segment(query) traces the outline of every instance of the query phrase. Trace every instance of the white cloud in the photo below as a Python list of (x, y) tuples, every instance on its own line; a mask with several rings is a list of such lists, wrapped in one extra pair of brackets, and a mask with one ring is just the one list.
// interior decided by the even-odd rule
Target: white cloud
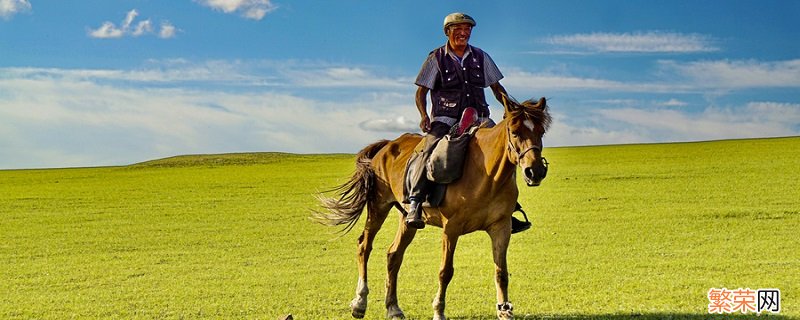
[(123, 20), (122, 29), (127, 31), (130, 27), (133, 21), (138, 15), (137, 9), (133, 9), (128, 12), (124, 21)]
[[(411, 78), (394, 78), (376, 75), (375, 72), (363, 67), (351, 67), (333, 66), (305, 61), (300, 62), (238, 61), (230, 61), (212, 60), (201, 63), (193, 63), (183, 60), (151, 60), (145, 67), (132, 70), (70, 69), (28, 68), (9, 68), (1, 69), (9, 76), (27, 78), (60, 78), (78, 81), (120, 81), (150, 85), (171, 84), (185, 86), (195, 84), (224, 83), (228, 86), (251, 87), (260, 87), (271, 86), (289, 89), (325, 88), (387, 90), (414, 90)], [(413, 96), (408, 100), (413, 102)]]
[(261, 20), (265, 15), (274, 11), (279, 7), (273, 4), (271, 0), (194, 0), (205, 6), (227, 13), (232, 13), (237, 12), (242, 16), (248, 19)]
[[(730, 60), (683, 62), (664, 60), (658, 61), (659, 70), (658, 74), (663, 80), (644, 82), (640, 81), (630, 82), (599, 78), (584, 77), (566, 74), (548, 73), (536, 73), (510, 68), (506, 70), (503, 84), (514, 89), (538, 92), (552, 92), (594, 90), (612, 91), (624, 93), (638, 92), (643, 93), (707, 93), (711, 90), (734, 90), (752, 88), (800, 88), (800, 59), (780, 61)], [(683, 106), (681, 100), (666, 101), (662, 106)]]
[(159, 33), (159, 37), (163, 39), (166, 39), (175, 37), (177, 30), (175, 26), (173, 26), (170, 22), (166, 22), (166, 21), (161, 23), (161, 27)]
[(132, 35), (136, 37), (149, 33), (153, 32), (152, 22), (148, 19), (149, 20), (142, 21), (137, 24), (136, 28), (132, 31)]
[(597, 32), (593, 33), (553, 36), (545, 39), (545, 43), (577, 50), (577, 53), (589, 53), (593, 52), (608, 53), (686, 53), (718, 51), (719, 49), (713, 45), (713, 40), (708, 36), (697, 34), (687, 34), (653, 31), (645, 32), (623, 33), (609, 33)]
[(584, 90), (610, 90), (622, 92), (672, 92), (690, 89), (691, 87), (680, 84), (661, 83), (623, 82), (613, 80), (546, 73), (532, 73), (520, 70), (511, 69), (505, 72), (505, 79), (501, 81), (504, 85), (518, 90), (522, 90), (538, 92), (554, 92)]
[[(238, 79), (238, 69), (224, 63), (205, 63), (190, 69), (194, 71), (165, 71), (149, 70), (147, 74), (123, 70), (81, 70), (14, 68), (0, 69), (0, 168), (87, 166), (125, 164), (181, 154), (259, 151), (278, 151), (304, 153), (339, 152), (353, 152), (370, 143), (383, 138), (396, 138), (400, 133), (365, 130), (361, 125), (394, 113), (398, 119), (407, 119), (417, 114), (412, 100), (413, 88), (402, 94), (373, 92), (353, 96), (342, 94), (335, 99), (315, 97), (302, 90), (296, 93), (260, 89), (228, 92), (218, 86), (162, 86), (138, 79), (159, 78), (184, 79), (192, 74), (199, 74), (212, 83), (219, 80)], [(172, 64), (178, 66), (189, 63), (177, 61)], [(133, 85), (124, 79), (137, 79)], [(220, 70), (229, 70), (235, 74), (230, 75)]]
[[(390, 77), (369, 66), (346, 66), (304, 61), (209, 61), (198, 63), (180, 59), (148, 61), (142, 68), (127, 70), (20, 68), (0, 68), (0, 168), (124, 164), (180, 154), (261, 151), (279, 151), (304, 153), (353, 152), (378, 139), (394, 139), (403, 132), (418, 132), (418, 116), (413, 100), (414, 87), (409, 79)], [(547, 146), (703, 140), (800, 135), (800, 105), (796, 102), (778, 102), (765, 99), (719, 107), (717, 102), (698, 110), (697, 101), (690, 96), (669, 94), (659, 98), (640, 95), (654, 89), (672, 89), (671, 85), (631, 84), (610, 80), (535, 74), (514, 70), (505, 85), (518, 94), (547, 93), (564, 85), (575, 92), (596, 89), (582, 100), (577, 93), (553, 106), (555, 122), (545, 138)], [(625, 95), (626, 90), (633, 90), (635, 95)], [(608, 91), (594, 98), (597, 91)], [(493, 113), (496, 121), (502, 114)], [(695, 86), (690, 80), (685, 86)]]
[[(154, 34), (154, 28), (151, 20), (147, 19), (134, 24), (135, 21), (139, 14), (136, 9), (131, 9), (126, 15), (119, 28), (114, 23), (106, 21), (101, 26), (96, 29), (90, 29), (88, 35), (93, 38), (106, 39), (121, 38), (125, 36), (130, 36), (137, 37), (148, 34)], [(160, 38), (165, 39), (174, 37), (177, 30), (173, 25), (168, 22), (162, 22), (160, 31), (157, 33)]]
[(298, 85), (305, 87), (348, 87), (375, 88), (392, 88), (396, 89), (409, 88), (413, 81), (410, 79), (399, 79), (382, 77), (372, 74), (367, 70), (356, 67), (329, 67), (321, 69), (317, 68), (299, 70), (297, 69), (290, 69), (284, 70), (285, 76)]
[(752, 102), (742, 106), (734, 106), (726, 108), (708, 107), (700, 113), (665, 109), (651, 110), (627, 108), (597, 110), (595, 113), (608, 121), (616, 121), (623, 124), (617, 127), (638, 132), (642, 142), (659, 141), (688, 141), (787, 136), (800, 135), (800, 104), (788, 104), (769, 102)]
[(800, 104), (796, 103), (763, 102), (751, 102), (746, 105), (746, 114), (740, 115), (743, 117), (749, 117), (757, 121), (766, 122), (779, 123), (785, 126), (792, 126), (790, 125), (800, 126)]
[(407, 132), (414, 132), (419, 131), (419, 123), (420, 122), (408, 119), (404, 116), (400, 116), (393, 118), (383, 118), (369, 119), (360, 123), (359, 126), (363, 129), (368, 131), (387, 132), (396, 132), (400, 133)]
[(28, 0), (0, 0), (0, 18), (9, 19), (16, 14), (23, 12), (30, 11), (32, 7)]
[(637, 108), (654, 106), (657, 107), (684, 107), (689, 106), (689, 103), (675, 98), (672, 98), (666, 101), (662, 100), (647, 100), (625, 99), (613, 99), (591, 100), (585, 101), (588, 102), (596, 103), (618, 107), (626, 107)]
[(123, 36), (123, 31), (117, 28), (113, 23), (109, 22), (104, 22), (100, 27), (94, 30), (89, 30), (89, 35), (94, 38), (106, 39), (109, 38), (119, 38)]
[(676, 72), (680, 75), (685, 77), (699, 87), (706, 88), (734, 89), (772, 87), (785, 88), (800, 87), (800, 59), (793, 60), (766, 62), (751, 60), (732, 60), (704, 61), (684, 63), (672, 61), (659, 61), (660, 65), (667, 70)]
[[(708, 106), (698, 112), (688, 110), (665, 109), (661, 108), (645, 109), (628, 106), (616, 108), (591, 109), (587, 112), (566, 114), (557, 109), (551, 111), (555, 120), (544, 141), (546, 145), (569, 146), (698, 141), (746, 138), (762, 138), (800, 135), (800, 104), (794, 103), (760, 102), (749, 102), (744, 104), (731, 106), (723, 108)], [(629, 102), (624, 99), (623, 106)]]
[(575, 125), (563, 120), (565, 115), (555, 112), (552, 117), (558, 120), (553, 123), (543, 140), (545, 146), (572, 146), (595, 145), (624, 144), (634, 143), (651, 142), (643, 137), (642, 133), (630, 129), (622, 127), (610, 129), (584, 125)]
[(659, 102), (656, 104), (660, 106), (671, 107), (683, 107), (689, 105), (686, 102), (673, 98), (667, 101)]

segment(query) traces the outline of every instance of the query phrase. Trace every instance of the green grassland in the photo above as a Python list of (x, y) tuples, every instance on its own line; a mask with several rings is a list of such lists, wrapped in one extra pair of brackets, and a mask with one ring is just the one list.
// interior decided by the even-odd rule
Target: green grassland
[[(301, 155), (263, 153), (178, 157), (122, 167), (0, 171), (0, 318), (141, 318), (228, 318), (275, 319), (290, 312), (297, 319), (347, 319), (356, 284), (355, 245), (358, 231), (343, 235), (308, 220), (311, 208), (316, 208), (315, 194), (345, 181), (353, 171), (353, 155)], [(711, 288), (777, 288), (781, 290), (781, 318), (800, 318), (800, 137), (691, 143), (557, 148), (544, 150), (552, 167), (541, 187), (527, 188), (520, 182), (521, 200), (535, 227), (512, 237), (510, 252), (510, 294), (518, 319), (708, 318), (706, 293)], [(447, 311), (451, 319), (493, 319), (495, 296), (490, 244), (485, 232), (463, 236), (455, 255), (455, 277), (449, 289)], [(426, 319), (432, 315), (431, 301), (436, 291), (440, 252), (440, 228), (422, 229), (407, 253), (399, 284), (399, 302), (410, 319)], [(370, 265), (370, 299), (366, 319), (382, 319), (386, 252), (399, 220), (391, 218), (377, 238)]]

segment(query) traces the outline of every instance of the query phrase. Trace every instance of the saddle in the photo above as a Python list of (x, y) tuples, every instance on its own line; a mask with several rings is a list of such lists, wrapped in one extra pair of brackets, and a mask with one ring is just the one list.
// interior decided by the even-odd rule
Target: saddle
[[(461, 177), (463, 166), (468, 144), (478, 127), (479, 121), (476, 109), (470, 107), (463, 111), (460, 121), (452, 127), (448, 134), (428, 145), (426, 151), (426, 139), (422, 140), (415, 150), (407, 165), (404, 187), (404, 194), (408, 197), (409, 191), (412, 187), (409, 177), (413, 175), (417, 175), (421, 172), (412, 172), (412, 170), (425, 170), (425, 174), (428, 180), (428, 192), (426, 201), (422, 206), (431, 207), (438, 207), (444, 199), (447, 185)], [(411, 165), (416, 161), (426, 161), (423, 165)], [(427, 157), (424, 152), (428, 152)]]

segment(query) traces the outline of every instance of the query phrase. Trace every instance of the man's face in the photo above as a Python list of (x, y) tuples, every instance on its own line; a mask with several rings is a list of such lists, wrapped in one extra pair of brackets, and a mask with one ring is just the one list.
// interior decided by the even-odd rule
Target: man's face
[(448, 40), (451, 46), (455, 48), (458, 47), (465, 47), (468, 43), (471, 34), (472, 26), (467, 23), (463, 23), (459, 24), (456, 24), (449, 27)]

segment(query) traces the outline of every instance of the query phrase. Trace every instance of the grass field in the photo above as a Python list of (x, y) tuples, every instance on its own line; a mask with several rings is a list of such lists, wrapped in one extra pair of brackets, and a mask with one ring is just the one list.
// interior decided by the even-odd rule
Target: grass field
[[(353, 172), (353, 155), (297, 155), (265, 153), (178, 157), (123, 167), (0, 171), (0, 318), (144, 318), (228, 318), (275, 319), (290, 312), (297, 319), (347, 319), (356, 283), (355, 247), (358, 231), (339, 237), (336, 229), (314, 224), (307, 217), (316, 204), (315, 193), (343, 182)], [(557, 148), (544, 150), (551, 166), (548, 178), (537, 188), (522, 187), (520, 199), (535, 227), (512, 237), (509, 262), (511, 273), (510, 295), (518, 319), (707, 318), (709, 288), (777, 288), (781, 290), (781, 318), (800, 318), (800, 137), (694, 143)], [(455, 256), (456, 274), (449, 290), (447, 311), (451, 319), (493, 319), (495, 295), (489, 238), (482, 232), (463, 236)], [(400, 304), (410, 319), (423, 319), (431, 317), (440, 255), (440, 228), (422, 229), (407, 253), (399, 284)], [(366, 319), (382, 319), (386, 253), (398, 221), (390, 218), (377, 239), (370, 266), (370, 299)]]

